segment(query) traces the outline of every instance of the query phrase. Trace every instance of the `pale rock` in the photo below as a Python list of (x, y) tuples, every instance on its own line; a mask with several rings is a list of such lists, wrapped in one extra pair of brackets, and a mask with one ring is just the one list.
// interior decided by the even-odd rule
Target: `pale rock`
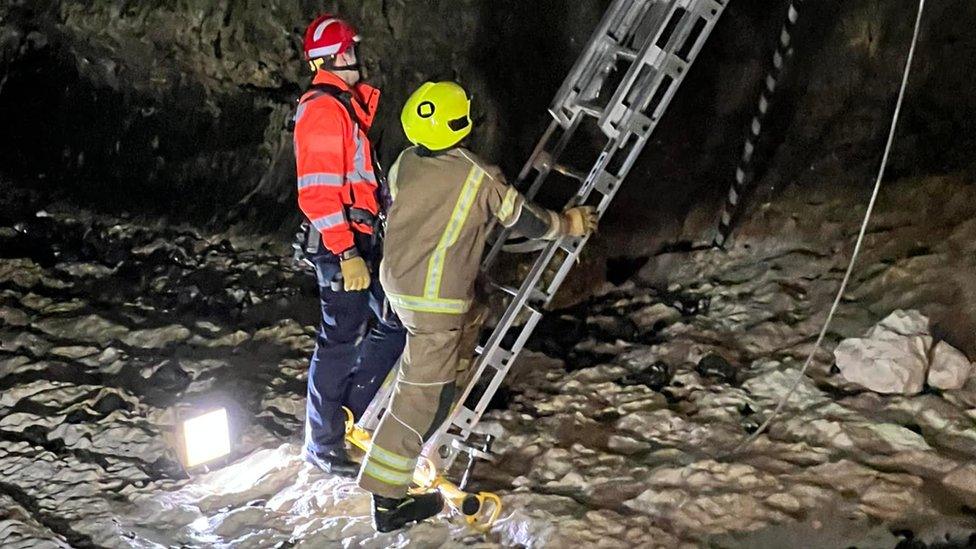
[(13, 387), (6, 390), (0, 393), (0, 406), (8, 407), (12, 407), (23, 399), (27, 399), (33, 396), (56, 388), (63, 385), (61, 382), (51, 382), (43, 380), (38, 380), (33, 382)]
[(964, 354), (944, 341), (940, 341), (933, 350), (928, 376), (928, 385), (946, 390), (956, 390), (962, 388), (972, 374), (973, 365)]
[(50, 350), (49, 354), (74, 360), (94, 355), (99, 353), (99, 348), (88, 346), (65, 346), (63, 347), (56, 347)]
[(895, 452), (889, 455), (872, 455), (864, 461), (878, 469), (902, 471), (925, 478), (940, 478), (957, 467), (959, 463), (941, 456), (931, 450), (912, 450)]
[(95, 342), (103, 345), (113, 340), (122, 338), (130, 332), (127, 328), (94, 314), (81, 317), (49, 318), (35, 322), (35, 327), (49, 335), (60, 338)]
[(629, 437), (617, 435), (611, 435), (608, 440), (607, 445), (608, 449), (615, 452), (627, 455), (639, 453), (648, 450), (651, 446), (647, 442), (639, 441)]
[(190, 338), (191, 333), (186, 327), (176, 324), (158, 328), (146, 329), (133, 331), (123, 338), (124, 343), (133, 347), (148, 349), (149, 348), (161, 348), (173, 343), (180, 342)]
[(552, 448), (536, 459), (535, 466), (542, 479), (547, 480), (554, 480), (562, 477), (572, 471), (573, 467), (572, 459), (568, 450), (560, 448)]
[[(875, 443), (871, 448), (872, 454), (882, 452), (891, 453), (932, 450), (928, 444), (922, 436), (902, 426), (889, 423), (865, 423), (852, 423), (849, 432), (864, 436), (865, 442)], [(867, 445), (862, 442), (862, 446)]]
[(13, 326), (20, 327), (28, 325), (30, 322), (30, 316), (22, 310), (6, 306), (0, 306), (0, 321), (8, 325)]
[(932, 343), (932, 337), (927, 334), (928, 320), (916, 312), (896, 311), (869, 331), (866, 338), (853, 338), (842, 341), (834, 351), (836, 363), (844, 378), (876, 392), (894, 394), (915, 394), (923, 390), (928, 363), (928, 352)]
[(55, 268), (59, 271), (66, 273), (73, 277), (80, 278), (86, 278), (86, 277), (98, 279), (108, 276), (114, 273), (116, 270), (101, 264), (89, 262), (80, 262), (78, 263), (66, 263), (58, 264)]
[(76, 299), (54, 302), (45, 307), (42, 312), (45, 314), (56, 314), (73, 312), (86, 307), (86, 303), (84, 301)]
[(764, 501), (767, 505), (773, 508), (786, 513), (797, 513), (802, 507), (802, 503), (793, 495), (786, 493), (776, 493), (766, 498)]
[(657, 303), (646, 307), (645, 307), (631, 314), (630, 319), (640, 331), (648, 331), (658, 329), (681, 318), (681, 313), (674, 308), (662, 303)]
[(946, 475), (941, 482), (951, 493), (958, 497), (969, 506), (976, 507), (976, 464), (970, 463), (960, 467)]
[(238, 330), (215, 339), (202, 339), (198, 343), (199, 345), (207, 347), (235, 347), (240, 345), (249, 340), (251, 337), (249, 333), (242, 330)]
[(51, 429), (61, 424), (64, 420), (66, 416), (41, 416), (24, 412), (16, 412), (0, 418), (0, 429), (13, 432), (22, 432), (27, 429), (33, 427), (41, 427), (47, 429)]
[[(24, 367), (32, 364), (31, 359), (25, 356), (15, 355), (6, 359), (0, 360), (0, 379), (8, 375), (13, 375), (25, 371)], [(0, 396), (0, 401), (6, 395), (7, 391), (4, 391)]]
[(0, 264), (0, 283), (5, 283), (10, 282), (17, 286), (27, 289), (36, 286), (43, 276), (43, 269), (30, 259), (22, 258), (5, 258)]
[(586, 481), (581, 475), (575, 472), (571, 471), (558, 480), (546, 484), (574, 488), (586, 488)]
[(26, 349), (32, 354), (36, 356), (45, 354), (53, 345), (48, 341), (31, 332), (25, 331), (20, 331), (17, 336), (10, 338), (4, 336), (0, 338), (0, 351), (5, 351), (11, 353)]
[(221, 327), (209, 321), (202, 320), (194, 321), (194, 326), (201, 329), (211, 333), (211, 334), (215, 334), (221, 332)]
[(865, 336), (870, 339), (898, 339), (899, 337), (930, 336), (930, 320), (918, 311), (912, 310), (907, 311), (899, 309), (892, 312), (875, 326), (870, 329)]
[(752, 366), (759, 373), (742, 384), (742, 388), (746, 390), (753, 398), (761, 397), (775, 401), (792, 389), (791, 403), (804, 406), (827, 401), (827, 397), (808, 376), (800, 377), (800, 383), (794, 387), (800, 367), (789, 367), (781, 369), (782, 365), (777, 362), (758, 362)]

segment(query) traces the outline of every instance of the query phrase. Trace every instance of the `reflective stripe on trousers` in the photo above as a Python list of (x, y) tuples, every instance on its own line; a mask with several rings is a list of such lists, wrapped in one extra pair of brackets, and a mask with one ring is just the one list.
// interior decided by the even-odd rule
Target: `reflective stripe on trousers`
[[(456, 395), (455, 383), (458, 373), (459, 355), (462, 338), (462, 330), (451, 330), (432, 332), (421, 332), (408, 327), (407, 344), (401, 359), (400, 371), (389, 408), (373, 436), (373, 448), (368, 454), (359, 478), (359, 485), (366, 490), (385, 497), (398, 498), (405, 496), (410, 480), (406, 478), (403, 465), (416, 464), (425, 441), (446, 418)], [(390, 482), (400, 478), (401, 483)]]

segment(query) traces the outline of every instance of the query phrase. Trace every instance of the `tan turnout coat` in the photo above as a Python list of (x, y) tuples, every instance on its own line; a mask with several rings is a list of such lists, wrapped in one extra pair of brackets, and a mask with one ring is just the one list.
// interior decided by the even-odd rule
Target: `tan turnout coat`
[(407, 327), (420, 326), (428, 330), (460, 328), (474, 298), (475, 285), (492, 217), (506, 226), (514, 225), (520, 214), (525, 200), (520, 193), (506, 183), (500, 170), (461, 147), (427, 156), (418, 154), (418, 147), (404, 150), (391, 169), (389, 179), (394, 201), (389, 212), (383, 259), (380, 271), (381, 282), (392, 305)]

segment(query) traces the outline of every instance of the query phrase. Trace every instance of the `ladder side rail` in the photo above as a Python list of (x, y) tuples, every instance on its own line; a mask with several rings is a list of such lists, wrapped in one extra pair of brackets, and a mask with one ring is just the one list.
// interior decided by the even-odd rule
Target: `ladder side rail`
[(480, 355), (475, 362), (476, 375), (464, 390), (459, 401), (462, 407), (476, 384), (476, 379), (480, 378), (486, 368), (492, 364), (492, 360), (502, 347), (502, 342), (522, 313), (524, 309), (528, 307), (527, 303), (530, 298), (557, 248), (556, 242), (551, 242), (542, 252), (520, 288), (491, 334)]
[(613, 35), (626, 35), (637, 18), (636, 14), (645, 9), (649, 0), (614, 0), (606, 12), (595, 30), (591, 35), (582, 53), (570, 70), (556, 94), (550, 108), (551, 115), (564, 127), (568, 127), (572, 120), (578, 113), (577, 100), (601, 69), (599, 62), (604, 60), (607, 53), (612, 51), (616, 44), (607, 38)]
[[(672, 2), (666, 12), (662, 12), (661, 17), (654, 22), (657, 29), (647, 40), (637, 55), (637, 61), (633, 63), (609, 103), (612, 107), (607, 108), (600, 120), (600, 125), (608, 135), (616, 135), (623, 119), (627, 113), (635, 110), (633, 104), (628, 105), (628, 100), (639, 77), (643, 75), (646, 66), (657, 67), (666, 55), (666, 51), (657, 45), (663, 33), (668, 30), (669, 23), (676, 17), (681, 18), (675, 27), (670, 30), (672, 34), (669, 41), (685, 27), (689, 27), (689, 20), (685, 2)], [(645, 87), (642, 92), (642, 96), (647, 93)]]
[[(641, 62), (634, 64), (625, 81), (627, 85), (618, 89), (612, 109), (608, 109), (600, 122), (605, 131), (634, 132), (649, 135), (659, 121), (726, 7), (728, 0), (694, 0), (678, 7), (687, 10), (662, 49), (658, 44), (663, 28), (646, 45), (640, 56)], [(654, 69), (652, 84), (640, 87), (635, 98), (631, 101), (631, 108), (626, 108), (622, 102), (629, 97), (639, 75), (648, 66)], [(670, 86), (652, 113), (644, 114), (651, 100), (659, 90), (662, 80), (667, 77), (671, 78)], [(688, 41), (699, 20), (704, 20), (705, 24), (695, 37), (694, 43), (689, 46)], [(665, 23), (673, 17), (676, 10), (671, 10)], [(687, 48), (684, 59), (678, 53)]]
[(471, 417), (463, 426), (454, 421), (455, 426), (459, 428), (461, 437), (465, 439), (470, 436), (483, 415), (501, 384), (505, 379), (509, 371), (513, 366), (521, 351), (544, 314), (540, 312), (533, 310), (520, 329), (519, 334), (509, 351), (509, 355), (502, 366), (490, 380), (484, 392), (479, 398), (478, 402), (473, 409), (468, 408), (473, 412)]

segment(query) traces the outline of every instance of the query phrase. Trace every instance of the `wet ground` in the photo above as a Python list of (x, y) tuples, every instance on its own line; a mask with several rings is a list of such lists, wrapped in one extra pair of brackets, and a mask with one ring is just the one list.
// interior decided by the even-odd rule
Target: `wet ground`
[[(973, 356), (976, 289), (976, 194), (967, 181), (946, 178), (902, 183), (886, 192), (863, 259), (823, 351), (782, 416), (755, 444), (732, 456), (730, 451), (762, 422), (792, 381), (817, 332), (841, 276), (858, 219), (857, 199), (805, 194), (758, 210), (731, 250), (666, 254), (652, 258), (633, 281), (602, 288), (596, 297), (547, 317), (483, 427), (497, 436), (497, 460), (475, 468), (473, 488), (497, 491), (505, 499), (504, 517), (488, 535), (479, 535), (447, 515), (395, 534), (376, 535), (368, 523), (368, 498), (349, 482), (324, 475), (298, 459), (306, 362), (313, 345), (316, 305), (311, 279), (290, 267), (279, 246), (255, 237), (230, 237), (62, 210), (10, 220), (0, 228), (0, 535), (5, 547), (135, 547), (510, 546), (916, 547), (976, 542), (976, 379), (958, 391), (927, 389), (917, 396), (881, 396), (847, 382), (833, 370), (831, 350), (841, 338), (860, 335), (894, 308), (918, 308), (933, 319), (933, 332)], [(237, 444), (229, 466), (188, 478), (166, 438), (186, 409), (217, 403), (230, 407)]]

